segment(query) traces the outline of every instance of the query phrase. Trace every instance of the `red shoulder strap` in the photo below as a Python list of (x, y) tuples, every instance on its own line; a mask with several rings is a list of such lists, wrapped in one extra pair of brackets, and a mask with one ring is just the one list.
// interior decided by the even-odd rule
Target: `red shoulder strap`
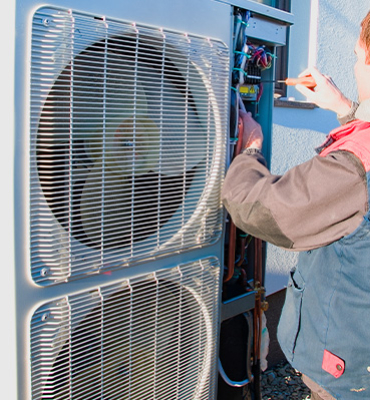
[(332, 143), (320, 152), (320, 156), (325, 156), (334, 151), (339, 150), (343, 150), (348, 151), (356, 155), (362, 162), (367, 173), (370, 169), (370, 122), (355, 120), (355, 121), (340, 127), (332, 131), (329, 136), (332, 140)]

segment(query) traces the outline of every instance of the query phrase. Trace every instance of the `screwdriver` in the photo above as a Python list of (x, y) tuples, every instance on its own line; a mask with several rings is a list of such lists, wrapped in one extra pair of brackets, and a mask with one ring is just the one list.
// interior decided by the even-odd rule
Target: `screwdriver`
[(288, 78), (284, 80), (268, 81), (261, 81), (262, 83), (266, 82), (272, 82), (285, 83), (286, 85), (293, 86), (298, 84), (302, 84), (308, 88), (312, 89), (316, 87), (316, 83), (314, 79), (310, 74), (309, 76), (307, 76), (296, 78)]

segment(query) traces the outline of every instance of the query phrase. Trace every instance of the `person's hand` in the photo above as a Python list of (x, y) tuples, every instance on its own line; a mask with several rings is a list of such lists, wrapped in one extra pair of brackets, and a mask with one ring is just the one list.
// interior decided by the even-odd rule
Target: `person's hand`
[(299, 84), (295, 86), (297, 90), (305, 96), (307, 100), (315, 104), (321, 108), (330, 110), (342, 116), (347, 114), (350, 110), (352, 105), (352, 101), (345, 97), (335, 84), (331, 78), (322, 74), (314, 67), (309, 67), (298, 76), (302, 77), (311, 75), (316, 82), (316, 87), (312, 90), (303, 85)]
[(243, 131), (242, 138), (242, 150), (249, 147), (253, 147), (261, 150), (263, 141), (263, 135), (261, 127), (252, 117), (250, 112), (245, 112), (239, 109), (239, 128)]

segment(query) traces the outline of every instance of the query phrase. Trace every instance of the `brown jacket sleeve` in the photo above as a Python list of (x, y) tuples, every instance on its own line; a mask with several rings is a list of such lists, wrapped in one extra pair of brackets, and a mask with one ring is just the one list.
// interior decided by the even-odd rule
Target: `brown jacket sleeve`
[(359, 225), (368, 208), (366, 173), (360, 160), (354, 154), (344, 151), (336, 151), (325, 157), (316, 156), (309, 161), (293, 168), (282, 176), (272, 175), (266, 167), (263, 156), (259, 154), (241, 154), (234, 159), (227, 173), (222, 192), (222, 199), (236, 226), (245, 232), (281, 247), (297, 251), (313, 249), (329, 244), (354, 231)]

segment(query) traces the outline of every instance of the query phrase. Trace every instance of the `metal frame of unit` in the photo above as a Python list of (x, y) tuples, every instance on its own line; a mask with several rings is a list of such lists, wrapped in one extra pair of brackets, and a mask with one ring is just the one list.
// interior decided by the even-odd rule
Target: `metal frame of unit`
[[(77, 3), (55, 0), (48, 5), (35, 0), (13, 1), (7, 5), (11, 17), (2, 28), (10, 38), (9, 52), (15, 55), (3, 62), (9, 78), (3, 98), (10, 99), (2, 114), (8, 133), (2, 147), (1, 167), (10, 174), (3, 182), (7, 193), (1, 213), (4, 223), (3, 264), (6, 269), (1, 297), (7, 309), (2, 337), (5, 350), (1, 373), (3, 396), (9, 399), (137, 398), (134, 393), (147, 391), (149, 398), (209, 399), (215, 397), (217, 369), (217, 346), (221, 316), (232, 315), (239, 306), (231, 306), (221, 312), (220, 296), (223, 264), (223, 216), (220, 193), (227, 155), (230, 84), (230, 53), (233, 21), (232, 2), (213, 0), (175, 0), (127, 2), (81, 0)], [(239, 1), (237, 5), (258, 13), (250, 33), (262, 36), (265, 31), (265, 15), (276, 21), (273, 43), (282, 44), (287, 15), (251, 1)], [(154, 190), (149, 190), (144, 179), (155, 179)], [(264, 123), (269, 133), (270, 114)], [(272, 109), (270, 99), (263, 107)]]

